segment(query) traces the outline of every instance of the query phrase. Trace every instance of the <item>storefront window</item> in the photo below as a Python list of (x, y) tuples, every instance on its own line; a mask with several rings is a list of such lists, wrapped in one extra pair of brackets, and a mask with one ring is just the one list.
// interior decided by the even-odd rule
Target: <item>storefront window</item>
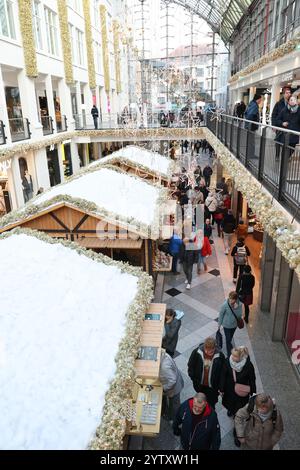
[(61, 181), (59, 164), (58, 153), (56, 145), (55, 146), (47, 147), (47, 155), (48, 167), (50, 182), (51, 187), (56, 185), (60, 183)]
[(293, 364), (295, 365), (298, 370), (300, 375), (300, 285), (299, 280), (295, 272), (293, 274), (292, 284), (289, 307), (286, 330), (285, 339), (286, 344), (291, 354)]

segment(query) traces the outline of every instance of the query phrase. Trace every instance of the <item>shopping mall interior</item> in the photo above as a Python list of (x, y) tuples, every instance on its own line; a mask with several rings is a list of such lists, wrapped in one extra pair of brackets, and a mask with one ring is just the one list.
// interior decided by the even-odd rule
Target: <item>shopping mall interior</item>
[(2, 266), (0, 274), (0, 385), (1, 391), (0, 450), (76, 450), (166, 452), (212, 450), (300, 450), (300, 0), (29, 0), (0, 0), (0, 250)]

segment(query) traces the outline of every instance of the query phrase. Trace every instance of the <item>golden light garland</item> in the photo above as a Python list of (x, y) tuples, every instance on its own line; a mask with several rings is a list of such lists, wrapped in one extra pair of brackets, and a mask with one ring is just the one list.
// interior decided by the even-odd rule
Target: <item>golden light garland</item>
[(101, 23), (102, 45), (103, 62), (104, 74), (104, 84), (106, 93), (110, 93), (110, 71), (108, 44), (107, 28), (106, 21), (106, 9), (105, 5), (100, 5), (100, 15)]
[(60, 34), (62, 46), (64, 64), (65, 76), (65, 80), (68, 85), (74, 84), (72, 59), (71, 42), (68, 23), (68, 13), (67, 4), (66, 0), (57, 0), (58, 13), (60, 29)]
[(272, 195), (262, 190), (261, 184), (231, 153), (210, 130), (206, 129), (207, 140), (214, 149), (221, 164), (223, 165), (234, 180), (236, 189), (242, 193), (251, 208), (257, 216), (264, 229), (275, 242), (278, 248), (293, 270), (294, 268), (300, 280), (300, 233), (290, 224), (284, 211), (274, 205)]
[(36, 55), (35, 42), (33, 30), (32, 11), (32, 0), (18, 0), (19, 12), (19, 19), (20, 27), (22, 38), (24, 59), (26, 72), (26, 76), (34, 78), (38, 76), (38, 72)]
[(91, 89), (96, 89), (96, 76), (95, 69), (94, 54), (93, 45), (92, 32), (90, 12), (90, 0), (83, 0), (83, 6), (85, 26), (85, 34), (88, 66), (89, 85)]
[(147, 274), (142, 272), (141, 268), (131, 266), (111, 259), (106, 256), (81, 247), (75, 243), (65, 240), (59, 240), (51, 237), (41, 232), (34, 231), (29, 229), (21, 229), (17, 228), (0, 236), (0, 241), (13, 235), (18, 234), (23, 234), (35, 237), (39, 240), (51, 244), (63, 245), (67, 248), (74, 250), (79, 254), (93, 260), (93, 261), (118, 268), (123, 273), (137, 277), (137, 292), (135, 297), (129, 306), (126, 315), (126, 325), (124, 335), (119, 345), (117, 354), (115, 358), (116, 370), (114, 377), (109, 386), (109, 388), (105, 395), (105, 402), (103, 410), (101, 422), (90, 445), (90, 449), (97, 450), (121, 450), (126, 430), (126, 404), (128, 400), (132, 399), (132, 393), (135, 377), (135, 362), (138, 352), (144, 317), (153, 297), (153, 282), (151, 277)]
[(114, 49), (115, 69), (116, 89), (117, 94), (121, 93), (121, 81), (120, 60), (120, 53), (119, 46), (120, 48), (119, 39), (119, 25), (118, 23), (115, 19), (113, 22), (113, 29), (114, 45)]
[(237, 80), (257, 71), (264, 66), (294, 51), (300, 42), (300, 34), (297, 34), (294, 38), (288, 41), (274, 50), (266, 54), (259, 59), (257, 61), (238, 72), (229, 79), (229, 83), (237, 82)]
[(128, 139), (132, 140), (132, 138), (150, 140), (165, 140), (191, 139), (201, 139), (205, 137), (204, 127), (197, 127), (193, 128), (160, 128), (152, 129), (146, 128), (142, 129), (132, 128), (117, 129), (97, 130), (78, 130), (66, 132), (62, 132), (57, 135), (53, 135), (46, 138), (44, 137), (39, 140), (33, 141), (30, 140), (8, 146), (0, 146), (0, 161), (6, 160), (10, 158), (15, 154), (24, 153), (41, 149), (48, 146), (59, 143), (63, 141), (77, 137), (95, 137), (111, 139), (113, 137), (118, 140), (123, 141)]

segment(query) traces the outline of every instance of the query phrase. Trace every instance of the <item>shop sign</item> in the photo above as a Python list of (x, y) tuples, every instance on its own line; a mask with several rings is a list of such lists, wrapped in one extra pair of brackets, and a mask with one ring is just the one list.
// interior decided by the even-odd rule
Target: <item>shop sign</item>
[(8, 172), (6, 171), (11, 168), (11, 160), (5, 160), (0, 162), (0, 172), (4, 173)]
[(280, 82), (288, 82), (292, 80), (293, 80), (293, 76), (294, 76), (293, 72), (288, 72), (286, 73), (281, 75), (280, 80)]

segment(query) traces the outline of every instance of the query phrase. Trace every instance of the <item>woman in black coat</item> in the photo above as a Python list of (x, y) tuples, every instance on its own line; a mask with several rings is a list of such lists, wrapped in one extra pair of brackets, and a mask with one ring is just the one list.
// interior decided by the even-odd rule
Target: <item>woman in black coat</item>
[[(278, 117), (274, 122), (277, 127), (281, 127), (287, 130), (291, 130), (300, 132), (300, 108), (297, 103), (297, 99), (292, 95), (289, 99), (287, 106), (283, 108)], [(295, 145), (299, 143), (299, 136), (294, 134), (290, 134), (289, 139), (289, 144), (291, 147), (295, 147)], [(276, 140), (281, 143), (284, 143), (286, 133), (282, 132), (279, 132)]]
[(251, 268), (248, 264), (244, 268), (243, 274), (239, 277), (236, 291), (238, 292), (239, 297), (241, 301), (244, 305), (245, 311), (245, 315), (244, 319), (247, 324), (249, 321), (249, 306), (253, 304), (253, 289), (255, 285), (255, 277), (251, 272)]
[[(235, 415), (237, 411), (248, 403), (250, 396), (256, 392), (256, 380), (254, 367), (250, 360), (247, 348), (241, 347), (233, 349), (230, 357), (226, 359), (220, 383), (220, 391), (223, 396), (222, 404), (228, 410), (226, 415), (231, 416)], [(249, 393), (245, 396), (241, 396), (236, 393), (236, 384), (240, 384), (249, 386)]]

